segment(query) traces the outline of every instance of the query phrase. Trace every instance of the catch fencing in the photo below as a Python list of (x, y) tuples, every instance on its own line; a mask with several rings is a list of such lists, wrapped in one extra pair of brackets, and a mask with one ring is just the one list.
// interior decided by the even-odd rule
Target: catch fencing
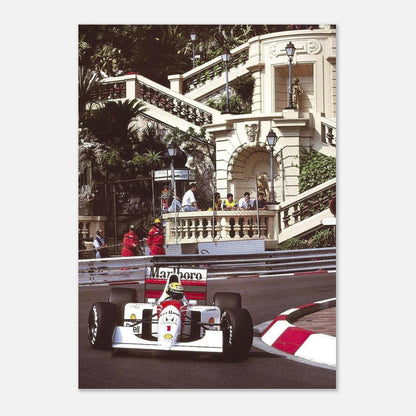
[(269, 276), (281, 274), (320, 271), (336, 271), (336, 247), (315, 249), (279, 251), (267, 251), (263, 253), (232, 255), (199, 255), (122, 257), (102, 259), (79, 260), (79, 286), (103, 284), (118, 284), (142, 281), (145, 277), (146, 271), (152, 268), (165, 267), (194, 268), (206, 268), (208, 278), (220, 277)]

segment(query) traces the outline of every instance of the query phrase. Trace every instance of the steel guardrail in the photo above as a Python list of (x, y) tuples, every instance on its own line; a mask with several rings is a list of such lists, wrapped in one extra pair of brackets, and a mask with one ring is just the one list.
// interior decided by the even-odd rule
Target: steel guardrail
[(112, 284), (134, 282), (144, 280), (146, 268), (169, 267), (186, 267), (207, 269), (208, 278), (223, 276), (237, 277), (239, 276), (270, 275), (316, 271), (320, 270), (327, 271), (336, 269), (336, 248), (329, 248), (281, 251), (270, 251), (262, 253), (231, 255), (204, 255), (158, 256), (116, 257), (111, 258), (79, 260), (79, 286), (102, 284)]

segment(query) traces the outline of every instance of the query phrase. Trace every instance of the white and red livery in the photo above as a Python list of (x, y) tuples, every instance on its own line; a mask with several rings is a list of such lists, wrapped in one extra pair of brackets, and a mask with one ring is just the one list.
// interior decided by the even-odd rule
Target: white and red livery
[[(218, 292), (214, 294), (212, 305), (206, 305), (207, 270), (200, 269), (160, 268), (146, 273), (145, 282), (145, 303), (137, 303), (137, 289), (115, 287), (111, 288), (107, 302), (97, 302), (92, 306), (89, 314), (88, 333), (91, 346), (96, 349), (132, 349), (174, 351), (192, 351), (218, 353), (229, 359), (240, 361), (247, 358), (252, 344), (253, 336), (253, 324), (249, 311), (241, 307), (241, 294), (234, 292)], [(171, 299), (169, 288), (173, 285), (181, 288), (183, 295), (180, 299)]]

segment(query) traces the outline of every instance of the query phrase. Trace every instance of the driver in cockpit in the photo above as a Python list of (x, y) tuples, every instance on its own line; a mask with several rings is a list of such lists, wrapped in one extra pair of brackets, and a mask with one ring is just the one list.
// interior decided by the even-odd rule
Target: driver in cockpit
[(180, 301), (184, 303), (186, 303), (186, 301), (184, 297), (184, 287), (177, 282), (173, 282), (168, 285), (167, 294), (168, 294), (168, 298), (164, 299), (165, 300), (171, 299)]

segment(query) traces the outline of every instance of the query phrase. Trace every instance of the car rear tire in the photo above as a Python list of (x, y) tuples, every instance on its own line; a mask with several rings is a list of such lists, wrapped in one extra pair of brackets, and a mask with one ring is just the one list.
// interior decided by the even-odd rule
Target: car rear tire
[(106, 302), (98, 302), (93, 305), (90, 310), (88, 320), (88, 337), (92, 348), (97, 349), (109, 350), (112, 346), (112, 338), (117, 319), (117, 310), (116, 305)]
[(247, 309), (240, 308), (226, 310), (222, 315), (221, 320), (221, 329), (223, 333), (223, 357), (228, 361), (238, 362), (246, 359), (247, 358), (252, 345), (253, 337), (253, 322), (250, 314)]
[(127, 303), (133, 303), (137, 301), (137, 293), (136, 289), (130, 288), (124, 288), (114, 287), (110, 289), (108, 301), (116, 305), (117, 309), (117, 324), (121, 327), (124, 323), (124, 308)]
[(213, 304), (218, 307), (220, 308), (221, 312), (222, 312), (227, 309), (230, 309), (241, 308), (242, 303), (241, 298), (241, 294), (236, 292), (216, 292), (213, 297)]

